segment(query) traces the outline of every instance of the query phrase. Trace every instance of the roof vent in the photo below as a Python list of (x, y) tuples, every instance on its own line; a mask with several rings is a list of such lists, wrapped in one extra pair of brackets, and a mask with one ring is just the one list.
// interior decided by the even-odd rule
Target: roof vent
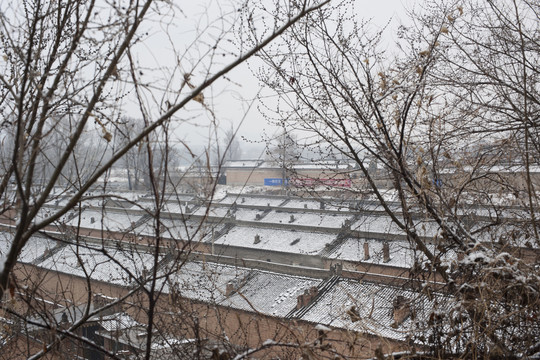
[(334, 275), (341, 276), (343, 271), (343, 267), (342, 263), (337, 263), (330, 267), (331, 276), (332, 275)]
[(411, 304), (410, 300), (399, 294), (393, 301), (393, 317), (394, 321), (393, 326), (396, 327), (405, 321), (411, 314)]
[(299, 295), (297, 298), (297, 304), (296, 309), (299, 309), (309, 304), (318, 294), (318, 288), (314, 286), (309, 289), (306, 289), (303, 294)]
[(67, 312), (62, 312), (60, 323), (61, 324), (67, 324), (69, 322), (68, 317), (66, 313)]
[(225, 294), (226, 296), (230, 296), (235, 290), (235, 286), (234, 286), (233, 282), (228, 282), (226, 285), (226, 289)]
[(390, 251), (388, 242), (384, 242), (383, 245), (383, 261), (384, 263), (388, 263), (391, 260), (390, 255)]
[(364, 250), (364, 260), (369, 260), (370, 258), (369, 247), (369, 243), (365, 242), (363, 246)]

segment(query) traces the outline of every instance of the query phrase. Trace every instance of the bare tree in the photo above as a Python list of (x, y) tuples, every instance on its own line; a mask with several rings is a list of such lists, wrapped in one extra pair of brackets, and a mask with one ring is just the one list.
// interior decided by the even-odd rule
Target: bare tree
[[(169, 176), (169, 163), (172, 129), (183, 123), (187, 116), (183, 111), (192, 107), (199, 107), (211, 120), (215, 120), (210, 98), (202, 93), (224, 75), (262, 49), (300, 19), (325, 3), (289, 3), (285, 17), (279, 2), (273, 11), (260, 14), (246, 2), (219, 11), (216, 19), (194, 24), (195, 40), (177, 49), (172, 32), (163, 34), (173, 50), (169, 66), (149, 68), (142, 64), (144, 43), (155, 23), (168, 30), (178, 18), (187, 18), (186, 12), (174, 3), (150, 1), (123, 3), (87, 0), (48, 1), (26, 0), (0, 6), (0, 38), (3, 50), (0, 77), (0, 103), (3, 150), (0, 191), (3, 217), (13, 225), (7, 248), (0, 258), (0, 298), (13, 297), (16, 289), (27, 297), (29, 307), (20, 311), (5, 301), (1, 306), (26, 328), (34, 326), (49, 330), (53, 335), (36, 348), (26, 344), (25, 353), (36, 359), (54, 350), (67, 339), (86, 344), (111, 357), (117, 357), (75, 332), (96, 315), (128, 299), (134, 303), (144, 304), (146, 329), (144, 357), (150, 358), (155, 334), (156, 306), (164, 283), (157, 274), (164, 246), (162, 213)], [(107, 201), (108, 171), (131, 151), (142, 152), (147, 160), (147, 182), (153, 204), (146, 209), (153, 220), (153, 238), (150, 251), (145, 257), (148, 264), (141, 268), (138, 263), (124, 263), (107, 245), (108, 230), (103, 219), (99, 225), (100, 240), (94, 244), (82, 242), (80, 227), (85, 207), (94, 200)], [(18, 286), (12, 274), (23, 251), (36, 235), (55, 223), (66, 221), (66, 217), (74, 220), (71, 233), (57, 239), (71, 248), (87, 287), (85, 304), (73, 322), (66, 321), (67, 314), (55, 319), (52, 309), (44, 307), (34, 320), (38, 306), (34, 300), (47, 292), (43, 274), (27, 278), (32, 287)], [(91, 296), (96, 292), (90, 280), (98, 269), (97, 254), (103, 255), (107, 262), (120, 267), (133, 286), (128, 292), (121, 292), (113, 302), (92, 308)], [(227, 34), (235, 24), (238, 10), (251, 16), (270, 16), (274, 22), (253, 42), (231, 47)], [(131, 133), (120, 141), (113, 141), (122, 131), (122, 115), (128, 98), (135, 106), (144, 126), (130, 129)], [(183, 263), (179, 257), (169, 272), (177, 272)], [(99, 152), (89, 156), (88, 138)], [(180, 250), (190, 248), (188, 241), (181, 244)], [(254, 20), (244, 25), (253, 31)], [(51, 202), (59, 205), (43, 212)], [(102, 188), (93, 193), (100, 183)]]
[[(422, 252), (429, 261), (414, 266), (419, 274), (430, 273), (447, 284), (448, 295), (455, 299), (449, 312), (435, 312), (430, 323), (420, 324), (418, 340), (429, 346), (437, 356), (489, 357), (530, 356), (538, 352), (537, 323), (526, 320), (537, 316), (538, 292), (538, 272), (534, 266), (515, 256), (537, 240), (536, 185), (531, 169), (537, 158), (535, 146), (536, 141), (538, 74), (538, 4), (530, 1), (450, 2), (433, 1), (414, 14), (415, 26), (399, 29), (401, 55), (390, 55), (380, 47), (381, 33), (369, 32), (367, 24), (355, 18), (349, 5), (341, 4), (312, 13), (290, 29), (283, 40), (263, 50), (262, 56), (271, 69), (259, 71), (259, 78), (281, 96), (276, 117), (292, 131), (307, 133), (308, 144), (324, 155), (327, 146), (355, 162), (365, 181), (394, 223), (406, 233), (412, 246)], [(389, 206), (385, 188), (368, 168), (374, 160), (391, 179), (394, 198), (401, 204), (399, 212)], [(439, 233), (433, 240), (434, 248), (418, 236), (421, 218), (429, 218), (439, 226)], [(509, 195), (522, 199), (527, 211), (510, 209), (506, 204)], [(450, 251), (461, 254), (452, 265), (441, 261), (441, 255)]]
[(225, 160), (236, 160), (240, 159), (241, 155), (241, 148), (240, 143), (236, 135), (236, 130), (232, 126), (226, 130), (223, 144), (223, 148), (227, 150), (226, 151)]

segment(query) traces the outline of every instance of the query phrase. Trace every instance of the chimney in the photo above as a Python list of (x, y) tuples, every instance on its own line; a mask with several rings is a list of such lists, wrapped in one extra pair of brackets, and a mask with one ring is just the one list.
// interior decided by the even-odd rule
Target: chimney
[(306, 295), (302, 294), (297, 297), (297, 303), (296, 308), (297, 310), (303, 307), (307, 304), (305, 300), (305, 296)]
[(291, 223), (295, 221), (295, 218), (293, 214), (291, 214), (290, 217), (289, 223)]
[(342, 275), (343, 267), (342, 263), (336, 263), (335, 266), (335, 275), (341, 276)]
[(256, 234), (254, 238), (254, 244), (257, 244), (261, 242), (260, 235)]
[(390, 251), (388, 242), (384, 242), (383, 245), (383, 262), (387, 263), (388, 262), (390, 261)]
[(235, 288), (234, 290), (234, 284), (232, 282), (228, 282), (226, 286), (225, 296), (229, 296), (234, 292)]
[(304, 204), (304, 209), (307, 209), (308, 208), (307, 204)]
[(351, 226), (351, 221), (349, 219), (345, 219), (344, 223), (342, 225), (342, 229), (350, 230)]
[(257, 213), (255, 216), (255, 220), (260, 220), (261, 218), (261, 214)]
[(323, 210), (325, 209), (325, 203), (321, 201), (320, 204), (320, 209)]
[(66, 312), (62, 312), (60, 322), (59, 324), (62, 329), (67, 329), (69, 326), (69, 321), (68, 316)]
[(90, 218), (90, 223), (93, 224), (95, 223), (95, 218), (93, 217)]
[(241, 203), (245, 203), (245, 197), (242, 197), (241, 202)]
[(297, 304), (296, 309), (299, 309), (309, 304), (318, 294), (318, 288), (314, 286), (310, 288), (305, 290), (303, 294), (299, 295), (297, 298)]
[(393, 326), (396, 327), (405, 321), (411, 314), (411, 308), (410, 301), (403, 296), (399, 295), (394, 299), (393, 304), (393, 317), (394, 321)]
[(186, 214), (190, 214), (191, 212), (191, 210), (187, 204), (186, 203), (185, 212)]
[[(117, 300), (117, 298), (109, 297), (99, 293), (93, 295), (92, 301), (93, 303), (94, 309), (100, 308), (113, 302)], [(119, 303), (116, 303), (116, 304), (106, 309), (99, 312), (100, 317), (113, 314), (118, 312), (121, 311), (121, 307)]]
[(365, 242), (363, 246), (364, 250), (364, 260), (369, 260), (370, 258), (369, 247), (369, 243)]

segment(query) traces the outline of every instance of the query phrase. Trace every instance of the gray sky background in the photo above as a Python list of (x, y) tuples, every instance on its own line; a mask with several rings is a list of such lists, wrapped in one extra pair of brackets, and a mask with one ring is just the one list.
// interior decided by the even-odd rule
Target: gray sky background
[[(211, 22), (209, 19), (219, 18), (222, 13), (232, 14), (234, 9), (216, 1), (208, 0), (178, 5), (178, 11), (146, 24), (145, 30), (148, 34), (134, 50), (134, 56), (141, 66), (150, 70), (140, 78), (145, 82), (160, 88), (146, 94), (151, 114), (163, 111), (166, 100), (175, 101), (175, 89), (179, 88), (182, 81), (184, 72), (195, 64), (195, 59), (203, 56), (208, 44), (221, 32), (231, 32), (235, 25), (228, 21)], [(209, 111), (194, 101), (179, 113), (180, 121), (175, 122), (175, 133), (179, 138), (190, 144), (207, 144), (210, 138), (215, 139), (216, 133), (212, 125), (217, 124), (220, 129), (218, 135), (220, 137), (224, 130), (233, 126), (238, 129), (238, 138), (243, 137), (255, 142), (261, 141), (263, 131), (270, 136), (275, 133), (276, 129), (267, 124), (257, 108), (257, 104), (250, 101), (260, 89), (260, 85), (249, 69), (247, 64), (243, 64), (227, 75), (227, 79), (220, 80), (211, 90), (206, 90), (204, 94)], [(390, 21), (384, 40), (388, 47), (392, 47), (398, 25), (403, 22), (407, 22), (405, 9), (412, 6), (414, 0), (394, 0), (368, 1), (362, 0), (355, 3), (358, 19), (370, 19), (374, 31), (380, 29)], [(122, 105), (126, 114), (138, 118), (138, 105), (128, 96)], [(195, 86), (203, 80), (205, 69), (211, 65), (207, 62), (198, 65), (191, 79)], [(230, 61), (231, 57), (223, 56), (223, 61), (214, 56), (215, 65), (209, 69), (213, 72)], [(252, 68), (258, 67), (255, 59), (250, 64)], [(192, 29), (198, 27), (197, 32)], [(210, 23), (210, 28), (205, 27)], [(181, 64), (179, 69), (176, 64)]]

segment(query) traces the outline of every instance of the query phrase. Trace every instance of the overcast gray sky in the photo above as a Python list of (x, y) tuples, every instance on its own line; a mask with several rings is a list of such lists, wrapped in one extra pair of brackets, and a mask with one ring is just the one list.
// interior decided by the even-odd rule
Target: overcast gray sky
[[(226, 13), (232, 10), (221, 2), (211, 1), (198, 1), (178, 6), (178, 12), (153, 23), (146, 25), (147, 36), (135, 51), (135, 57), (144, 67), (153, 68), (153, 74), (160, 73), (147, 78), (149, 83), (156, 81), (163, 88), (169, 89), (162, 100), (158, 94), (164, 93), (155, 91), (153, 99), (146, 95), (155, 108), (151, 111), (159, 111), (158, 106), (164, 107), (164, 100), (170, 99), (172, 103), (176, 96), (173, 89), (178, 89), (182, 80), (182, 71), (192, 66), (197, 55), (202, 55), (205, 50), (198, 45), (197, 41), (210, 42), (199, 38), (197, 32), (192, 30), (195, 25), (204, 30), (205, 35), (210, 39), (221, 31), (231, 30), (233, 24), (226, 22), (212, 23), (213, 29), (205, 29), (209, 19), (216, 18), (222, 13)], [(180, 115), (182, 121), (177, 123), (175, 132), (178, 137), (192, 144), (205, 144), (214, 131), (207, 125), (217, 122), (220, 128), (239, 127), (238, 135), (254, 141), (260, 141), (263, 130), (271, 136), (276, 130), (267, 124), (258, 110), (258, 104), (250, 102), (260, 89), (259, 83), (245, 63), (227, 75), (227, 79), (221, 80), (210, 90), (205, 91), (205, 98), (215, 117), (207, 110), (202, 108), (200, 104), (192, 102)], [(363, 0), (354, 3), (359, 18), (370, 19), (374, 30), (381, 28), (390, 21), (384, 41), (391, 47), (398, 24), (405, 21), (405, 8), (411, 6), (414, 0), (397, 0), (367, 1)], [(137, 116), (138, 106), (132, 101), (126, 100), (124, 104), (128, 115)], [(193, 75), (192, 82), (197, 86), (202, 79), (201, 70)], [(173, 54), (173, 49), (182, 54), (190, 54), (180, 59)], [(181, 69), (172, 70), (177, 63), (184, 64)], [(169, 79), (171, 83), (166, 83), (156, 78)], [(257, 66), (254, 59), (251, 63), (253, 67)], [(214, 71), (222, 64), (218, 64), (213, 67)], [(225, 57), (224, 64), (230, 59)], [(246, 118), (240, 127), (240, 122)]]

